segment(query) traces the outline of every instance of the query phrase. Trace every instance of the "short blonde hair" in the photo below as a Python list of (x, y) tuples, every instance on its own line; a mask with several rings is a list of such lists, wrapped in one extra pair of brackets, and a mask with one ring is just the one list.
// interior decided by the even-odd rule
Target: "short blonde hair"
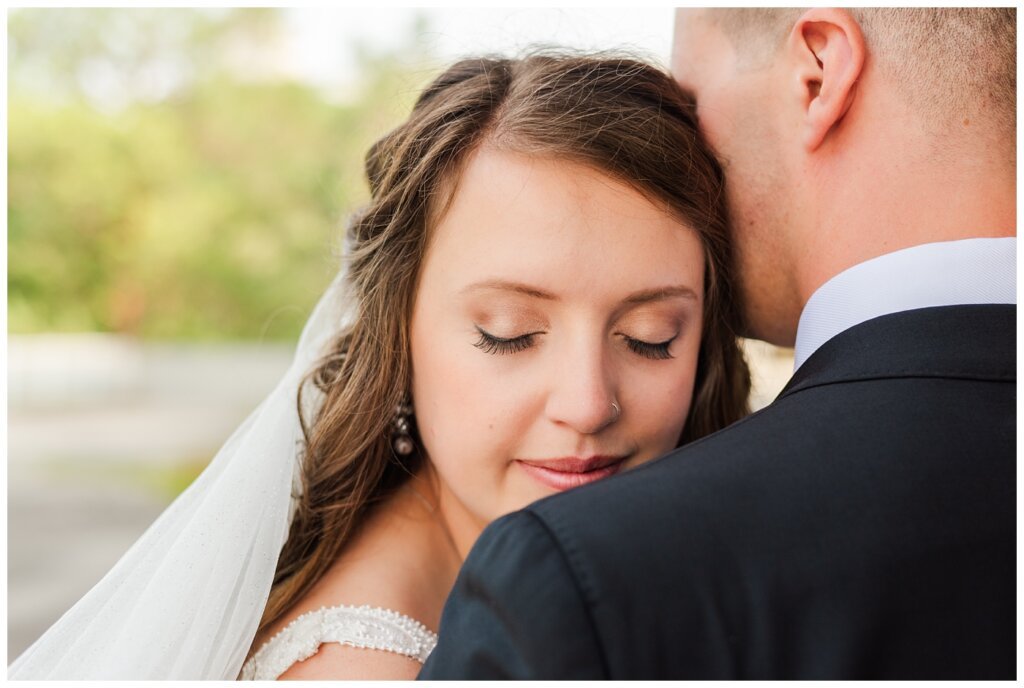
[[(940, 127), (967, 120), (982, 124), (987, 118), (996, 130), (1015, 138), (1016, 124), (1016, 8), (850, 8), (850, 12), (860, 26), (872, 58), (892, 83), (899, 84), (911, 104), (924, 112), (927, 119)], [(724, 8), (709, 10), (708, 17), (721, 28), (737, 49), (742, 62), (754, 67), (767, 61), (783, 43), (793, 25), (806, 9), (778, 8)]]

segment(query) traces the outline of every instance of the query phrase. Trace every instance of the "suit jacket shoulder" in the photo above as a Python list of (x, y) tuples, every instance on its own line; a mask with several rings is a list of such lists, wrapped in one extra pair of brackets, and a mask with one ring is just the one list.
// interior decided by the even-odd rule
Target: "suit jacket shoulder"
[[(876, 319), (836, 336), (809, 359), (774, 404), (725, 430), (633, 471), (538, 503), (486, 534), (466, 565), (475, 581), (505, 576), (510, 588), (488, 587), (488, 613), (460, 623), (492, 628), (499, 613), (537, 620), (514, 642), (553, 652), (571, 631), (592, 647), (555, 663), (517, 666), (516, 677), (562, 678), (596, 666), (610, 678), (1010, 678), (1015, 672), (1015, 306), (974, 306), (925, 309)], [(437, 665), (457, 676), (466, 663), (446, 658), (445, 644), (464, 642), (445, 625), (466, 610), (465, 587), (460, 581), (444, 614)], [(541, 612), (523, 601), (521, 591), (551, 587), (561, 591)], [(559, 564), (535, 569), (516, 552), (537, 558)], [(561, 627), (562, 600), (571, 623)]]
[(420, 677), (435, 680), (464, 679), (534, 679), (556, 676), (567, 679), (607, 679), (603, 658), (580, 580), (567, 564), (565, 553), (544, 522), (531, 512), (521, 511), (499, 519), (487, 528), (463, 565), (441, 622), (442, 639), (429, 658)]

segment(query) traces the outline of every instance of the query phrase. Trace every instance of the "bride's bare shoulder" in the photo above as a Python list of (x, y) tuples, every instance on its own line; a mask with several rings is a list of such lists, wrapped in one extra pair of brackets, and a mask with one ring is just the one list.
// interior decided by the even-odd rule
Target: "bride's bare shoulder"
[(399, 654), (379, 650), (356, 648), (334, 643), (323, 643), (315, 654), (303, 661), (294, 664), (280, 676), (278, 680), (414, 680), (422, 667), (418, 661)]
[[(262, 633), (252, 648), (259, 649), (289, 627), (288, 633), (302, 635), (316, 631), (303, 625), (291, 626), (302, 617), (322, 609), (366, 606), (388, 610), (424, 625), (426, 629), (436, 631), (444, 601), (457, 568), (458, 559), (451, 559), (445, 543), (431, 533), (428, 520), (409, 515), (397, 499), (366, 519), (359, 532), (323, 576), (273, 624)], [(284, 679), (414, 679), (422, 665), (414, 659), (394, 652), (353, 647), (329, 641), (320, 644), (317, 652), (305, 660), (291, 665), (279, 678)]]

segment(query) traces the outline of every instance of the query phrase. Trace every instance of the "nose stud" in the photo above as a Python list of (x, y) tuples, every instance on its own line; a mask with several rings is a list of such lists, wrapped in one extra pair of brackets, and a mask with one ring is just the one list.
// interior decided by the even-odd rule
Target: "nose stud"
[(617, 420), (621, 414), (621, 409), (616, 401), (613, 400), (611, 405), (615, 413), (613, 420), (613, 422)]

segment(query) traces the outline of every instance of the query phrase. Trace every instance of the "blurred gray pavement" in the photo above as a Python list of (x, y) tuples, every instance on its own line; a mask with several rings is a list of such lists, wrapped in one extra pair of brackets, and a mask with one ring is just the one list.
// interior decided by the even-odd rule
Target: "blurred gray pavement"
[(95, 485), (86, 486), (55, 483), (26, 475), (14, 476), (9, 473), (8, 516), (8, 660), (9, 664), (97, 582), (164, 508), (163, 501), (139, 492)]
[(89, 335), (77, 337), (13, 337), (9, 339), (7, 468), (8, 564), (8, 665), (100, 579), (170, 502), (167, 494), (131, 477), (141, 467), (159, 471), (183, 464), (198, 465), (209, 460), (230, 434), (274, 386), (291, 360), (291, 346), (236, 344), (196, 345), (143, 344), (118, 338)]

